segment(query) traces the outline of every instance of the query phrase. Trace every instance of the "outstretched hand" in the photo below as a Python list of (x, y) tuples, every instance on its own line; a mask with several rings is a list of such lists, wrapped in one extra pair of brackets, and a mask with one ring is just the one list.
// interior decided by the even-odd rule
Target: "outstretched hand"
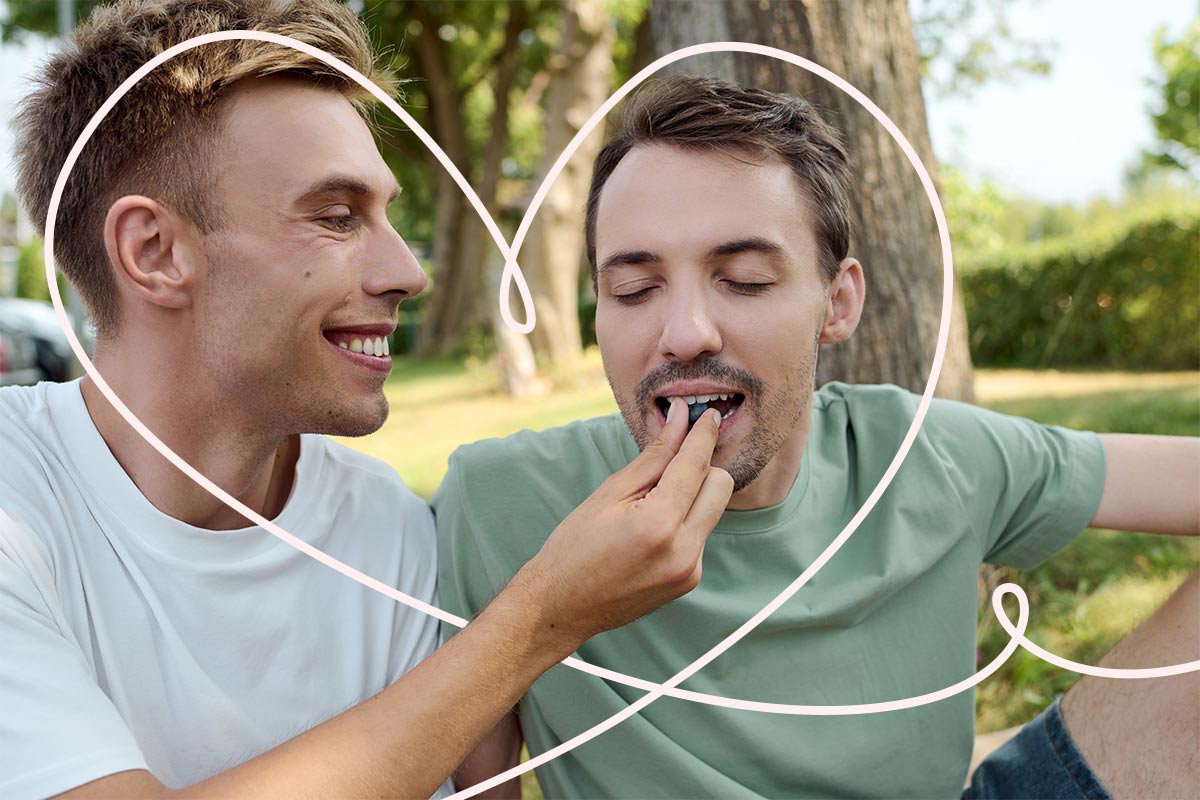
[(690, 591), (699, 583), (704, 545), (731, 497), (734, 482), (726, 471), (710, 464), (720, 428), (719, 412), (709, 410), (688, 431), (688, 416), (682, 400), (672, 399), (665, 427), (631, 464), (610, 477), (554, 530), (539, 553), (514, 577), (510, 585), (530, 592), (545, 633), (559, 640), (569, 653), (590, 636), (627, 623)]

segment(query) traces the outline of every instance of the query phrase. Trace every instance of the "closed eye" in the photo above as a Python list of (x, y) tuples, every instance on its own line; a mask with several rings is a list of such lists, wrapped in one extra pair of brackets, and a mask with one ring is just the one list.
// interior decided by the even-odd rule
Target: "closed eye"
[(635, 305), (647, 299), (654, 287), (649, 287), (627, 294), (613, 294), (612, 297), (619, 303), (627, 305)]
[(749, 295), (758, 295), (766, 292), (775, 284), (770, 282), (762, 283), (753, 283), (730, 281), (723, 281), (729, 288), (738, 293)]

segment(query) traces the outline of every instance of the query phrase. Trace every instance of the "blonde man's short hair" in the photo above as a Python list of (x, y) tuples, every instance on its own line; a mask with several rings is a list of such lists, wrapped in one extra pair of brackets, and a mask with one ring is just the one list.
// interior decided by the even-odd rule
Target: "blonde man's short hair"
[[(117, 103), (85, 147), (66, 185), (56, 219), (55, 258), (62, 272), (75, 285), (102, 335), (115, 333), (121, 320), (115, 279), (104, 247), (104, 224), (108, 209), (120, 197), (132, 194), (149, 196), (187, 217), (205, 234), (223, 225), (221, 210), (213, 195), (213, 164), (220, 138), (222, 101), (231, 85), (248, 78), (286, 75), (340, 91), (362, 111), (371, 96), (339, 71), (290, 47), (245, 40), (211, 42), (179, 55), (152, 71)], [(388, 78), (379, 70), (365, 29), (352, 11), (334, 0), (122, 0), (97, 8), (87, 22), (79, 26), (65, 49), (49, 61), (16, 117), (18, 192), (35, 225), (43, 232), (53, 187), (71, 147), (101, 103), (136, 69), (171, 46), (201, 34), (224, 30), (249, 29), (282, 34), (324, 50), (388, 89)]]

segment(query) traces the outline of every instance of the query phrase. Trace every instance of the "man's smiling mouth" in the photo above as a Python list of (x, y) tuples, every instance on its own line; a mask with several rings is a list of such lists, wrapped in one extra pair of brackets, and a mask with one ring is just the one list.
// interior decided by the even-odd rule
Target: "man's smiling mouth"
[(326, 332), (326, 338), (332, 343), (343, 349), (378, 357), (386, 357), (391, 355), (387, 337), (383, 336), (365, 336), (340, 332)]

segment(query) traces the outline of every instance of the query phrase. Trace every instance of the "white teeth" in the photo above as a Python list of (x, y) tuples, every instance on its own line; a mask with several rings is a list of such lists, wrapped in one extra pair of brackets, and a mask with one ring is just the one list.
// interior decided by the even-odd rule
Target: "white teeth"
[(710, 403), (718, 399), (723, 400), (731, 399), (734, 396), (730, 394), (714, 394), (710, 395), (683, 396), (680, 398), (690, 405), (698, 403)]
[(337, 346), (343, 349), (376, 357), (382, 357), (390, 355), (390, 349), (387, 337), (378, 336), (372, 337), (368, 336), (364, 338), (355, 337), (350, 339), (343, 339), (336, 342)]

